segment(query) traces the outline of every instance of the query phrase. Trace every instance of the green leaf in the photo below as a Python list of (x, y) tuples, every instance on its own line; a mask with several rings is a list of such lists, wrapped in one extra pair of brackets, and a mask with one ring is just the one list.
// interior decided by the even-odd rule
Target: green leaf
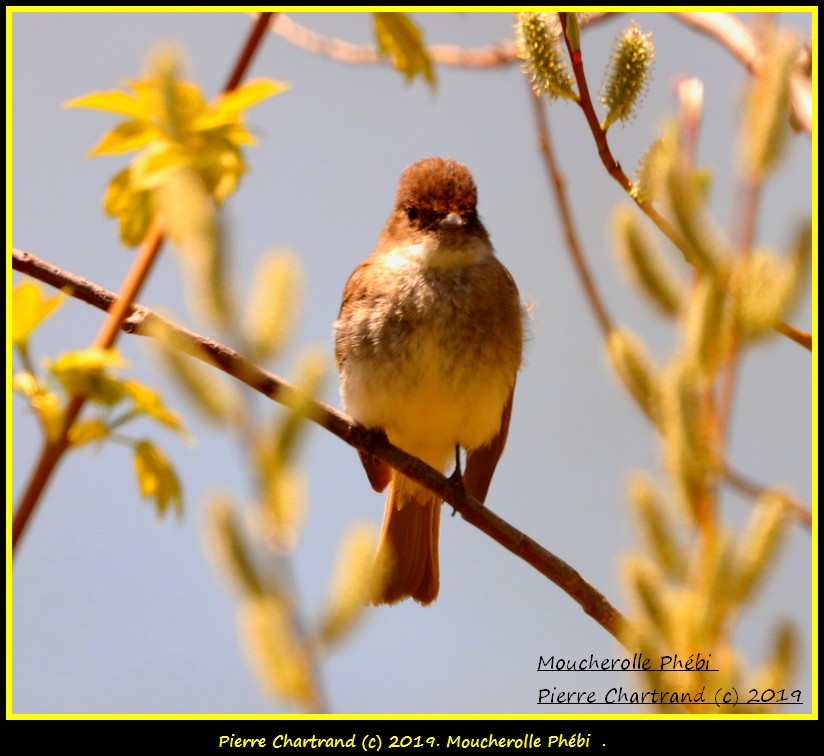
[(404, 13), (377, 12), (373, 14), (375, 34), (380, 54), (390, 58), (392, 65), (410, 81), (421, 73), (433, 90), (435, 86), (435, 76), (433, 63), (424, 44), (421, 29)]
[(574, 90), (574, 81), (569, 72), (566, 58), (560, 41), (562, 30), (556, 13), (516, 13), (515, 33), (517, 52), (522, 61), (522, 70), (530, 76), (533, 89), (537, 95), (546, 94), (551, 100), (560, 99), (578, 100), (578, 96)]
[(632, 22), (628, 28), (615, 39), (612, 58), (598, 99), (609, 108), (601, 129), (605, 131), (617, 120), (628, 120), (632, 118), (648, 87), (655, 56), (654, 44), (651, 39), (652, 33), (644, 34), (636, 23)]
[(613, 231), (618, 255), (633, 282), (637, 284), (648, 299), (660, 312), (669, 317), (675, 316), (680, 311), (682, 296), (681, 286), (667, 264), (660, 250), (647, 235), (639, 223), (633, 209), (622, 207), (615, 210), (613, 221)]

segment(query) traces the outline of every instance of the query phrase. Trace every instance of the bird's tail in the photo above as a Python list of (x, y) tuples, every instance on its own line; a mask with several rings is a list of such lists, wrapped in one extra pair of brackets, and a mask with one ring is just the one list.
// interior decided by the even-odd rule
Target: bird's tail
[(372, 597), (372, 604), (391, 604), (409, 597), (424, 605), (428, 605), (436, 599), (439, 589), (438, 541), (441, 503), (437, 497), (393, 470), (392, 478), (386, 503), (383, 525), (375, 562), (376, 577)]

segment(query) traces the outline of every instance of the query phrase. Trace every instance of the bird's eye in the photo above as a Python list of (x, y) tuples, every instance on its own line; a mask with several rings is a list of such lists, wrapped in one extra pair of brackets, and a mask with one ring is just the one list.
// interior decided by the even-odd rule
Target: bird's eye
[(417, 208), (413, 207), (408, 207), (406, 210), (408, 220), (413, 221), (418, 218), (418, 212)]

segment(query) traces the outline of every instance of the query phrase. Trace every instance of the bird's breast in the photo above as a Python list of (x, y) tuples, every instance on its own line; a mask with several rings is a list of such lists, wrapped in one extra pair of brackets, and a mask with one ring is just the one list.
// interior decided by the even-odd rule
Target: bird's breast
[(433, 458), (448, 454), (457, 442), (470, 449), (483, 445), (497, 433), (503, 409), (521, 361), (521, 307), (514, 284), (498, 261), (491, 257), (490, 262), (455, 270), (431, 270), (412, 265), (387, 277), (385, 286), (353, 307), (336, 324), (338, 342), (344, 341), (345, 360), (341, 366), (341, 391), (345, 409), (364, 426), (384, 428), (392, 442), (438, 466), (444, 465)]

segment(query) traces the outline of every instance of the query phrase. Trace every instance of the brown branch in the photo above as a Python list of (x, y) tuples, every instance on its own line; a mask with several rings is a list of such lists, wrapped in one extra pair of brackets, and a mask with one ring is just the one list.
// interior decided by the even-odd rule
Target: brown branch
[(784, 322), (778, 324), (775, 328), (778, 332), (797, 343), (809, 351), (812, 351), (812, 338), (811, 334), (800, 330)]
[[(367, 429), (332, 407), (303, 395), (296, 387), (253, 363), (225, 345), (199, 335), (138, 304), (128, 306), (129, 315), (121, 327), (125, 332), (162, 338), (164, 342), (226, 373), (273, 400), (295, 409), (351, 446), (375, 456), (422, 485), (448, 503), (466, 520), (549, 579), (575, 600), (589, 616), (620, 641), (620, 632), (623, 619), (619, 611), (572, 567), (473, 499), (438, 471), (389, 443), (383, 432)], [(117, 300), (117, 295), (87, 280), (56, 267), (29, 253), (14, 249), (12, 256), (13, 268), (56, 288), (67, 290), (71, 296), (105, 311)]]
[[(298, 23), (286, 14), (281, 13), (271, 25), (271, 30), (289, 43), (309, 53), (326, 57), (348, 64), (361, 65), (388, 64), (386, 56), (381, 56), (375, 46), (354, 44), (344, 40), (324, 36)], [(436, 64), (454, 67), (473, 68), (489, 68), (510, 65), (519, 62), (515, 44), (512, 40), (504, 40), (490, 46), (473, 48), (466, 48), (454, 45), (431, 45), (426, 48), (430, 57)], [(588, 26), (603, 20), (614, 14), (608, 13), (582, 14), (581, 27)]]
[[(76, 395), (71, 397), (64, 413), (60, 433), (52, 440), (45, 440), (36, 464), (13, 517), (12, 538), (13, 555), (16, 554), (16, 546), (24, 533), (42, 495), (69, 445), (69, 437), (72, 426), (85, 405), (85, 397)], [(149, 273), (162, 243), (162, 235), (159, 224), (155, 221), (150, 228), (122, 285), (119, 297), (111, 302), (111, 308), (91, 346), (105, 349), (113, 345), (119, 332), (120, 324)]]
[[(632, 191), (633, 185), (611, 152), (606, 133), (601, 127), (590, 95), (581, 52), (573, 49), (567, 36), (565, 16), (562, 12), (559, 16), (579, 92), (578, 104), (583, 111), (596, 145), (599, 157), (608, 173), (633, 200), (640, 210), (646, 214), (683, 255), (686, 261), (690, 263), (690, 255), (686, 243), (682, 240), (673, 227), (656, 209), (650, 202), (641, 199)], [(812, 351), (811, 336), (786, 323), (782, 322), (774, 329)]]
[[(740, 492), (752, 498), (759, 498), (768, 490), (743, 474), (727, 465), (723, 471), (724, 480)], [(785, 492), (784, 494), (789, 502), (793, 516), (810, 530), (812, 525), (812, 513), (811, 508)]]
[[(85, 403), (85, 396), (73, 396), (68, 403), (59, 435), (53, 440), (45, 442), (13, 518), (12, 539), (13, 555), (16, 555), (16, 546), (24, 533), (42, 495), (69, 445), (69, 433)], [(136, 257), (123, 282), (119, 296), (110, 303), (111, 308), (91, 346), (109, 349), (115, 343), (125, 316), (132, 308), (132, 304), (149, 274), (163, 242), (161, 225), (155, 220), (147, 232)], [(269, 23), (272, 13), (263, 13), (258, 19), (226, 85), (227, 91), (235, 88), (245, 73)]]
[[(606, 341), (614, 326), (592, 278), (575, 226), (572, 209), (567, 197), (564, 178), (555, 156), (550, 138), (548, 122), (541, 98), (534, 95), (530, 90), (530, 94), (533, 102), (538, 134), (537, 140), (555, 196), (564, 230), (565, 240), (586, 296), (598, 322)], [(762, 486), (750, 480), (727, 465), (723, 470), (722, 477), (727, 484), (752, 498), (758, 498), (766, 489)], [(809, 528), (811, 527), (811, 509), (798, 501), (792, 498), (792, 511), (797, 520)], [(729, 406), (729, 399), (725, 408), (725, 424)], [(754, 204), (751, 209), (754, 214), (755, 209)]]
[(554, 193), (564, 231), (565, 240), (584, 291), (601, 329), (605, 341), (613, 329), (613, 322), (598, 291), (583, 252), (575, 226), (571, 206), (568, 200), (565, 187), (565, 180), (557, 163), (551, 142), (547, 117), (542, 99), (530, 89), (538, 133), (538, 143)]
[(679, 250), (687, 261), (689, 261), (689, 252), (686, 245), (669, 222), (659, 213), (651, 203), (640, 198), (633, 193), (633, 184), (624, 172), (620, 164), (614, 157), (609, 146), (606, 132), (602, 129), (592, 101), (583, 64), (583, 58), (580, 50), (574, 50), (567, 35), (566, 17), (561, 12), (559, 16), (579, 93), (578, 104), (582, 110), (596, 145), (599, 157), (607, 172), (633, 200), (636, 204), (655, 224)]
[(223, 92), (230, 92), (237, 88), (248, 70), (254, 57), (260, 46), (267, 29), (277, 19), (278, 13), (267, 12), (259, 14), (245, 45), (239, 56), (235, 65), (224, 86)]

